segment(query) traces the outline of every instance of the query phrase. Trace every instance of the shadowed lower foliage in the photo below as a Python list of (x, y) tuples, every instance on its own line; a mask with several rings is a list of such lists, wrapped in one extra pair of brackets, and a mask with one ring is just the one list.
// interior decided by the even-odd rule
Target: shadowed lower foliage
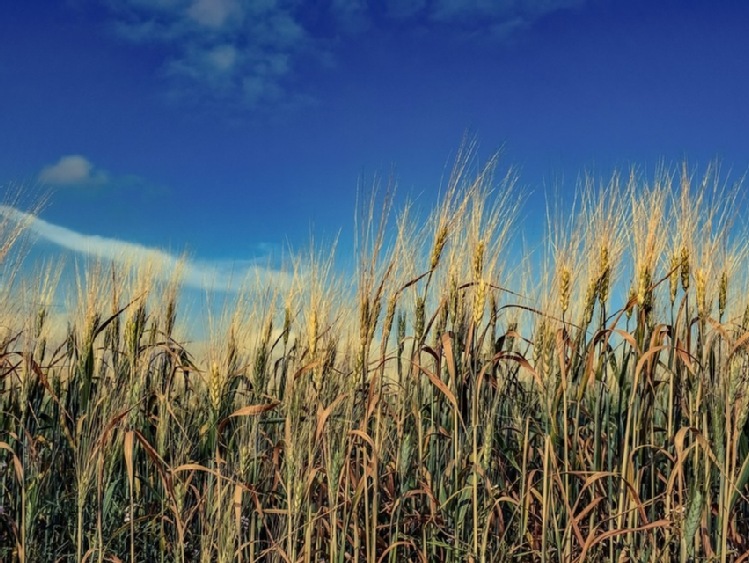
[(178, 316), (179, 278), (164, 284), (142, 267), (133, 273), (102, 264), (78, 273), (77, 298), (65, 316), (51, 317), (55, 272), (3, 287), (0, 365), (0, 559), (6, 561), (330, 561), (744, 561), (749, 559), (749, 395), (749, 289), (745, 283), (747, 234), (730, 222), (738, 190), (725, 188), (714, 169), (697, 182), (687, 170), (659, 172), (654, 180), (616, 176), (606, 185), (585, 184), (573, 210), (552, 219), (541, 248), (520, 258), (510, 235), (518, 207), (514, 175), (497, 176), (495, 159), (478, 169), (470, 146), (461, 156), (438, 207), (423, 223), (412, 219), (408, 206), (390, 223), (391, 198), (374, 195), (357, 210), (357, 269), (352, 281), (337, 278), (328, 253), (313, 251), (289, 265), (293, 287), (250, 286), (220, 318), (209, 318), (207, 342), (188, 343)]

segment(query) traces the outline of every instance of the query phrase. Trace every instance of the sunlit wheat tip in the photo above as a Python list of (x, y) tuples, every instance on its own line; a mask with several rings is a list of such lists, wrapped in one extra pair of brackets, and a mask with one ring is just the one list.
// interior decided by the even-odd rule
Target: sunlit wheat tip
[(705, 271), (701, 268), (697, 268), (695, 272), (696, 286), (696, 293), (698, 312), (699, 316), (703, 317), (706, 313), (706, 280)]
[(687, 292), (690, 284), (690, 255), (689, 250), (687, 246), (682, 246), (681, 250), (680, 261), (681, 259), (680, 268), (680, 274), (682, 289)]
[(419, 340), (425, 335), (423, 334), (425, 327), (425, 297), (421, 296), (417, 296), (416, 300), (415, 317), (415, 335)]
[(591, 280), (586, 289), (584, 305), (583, 321), (585, 325), (589, 324), (592, 320), (597, 294), (597, 285), (594, 280)]
[(496, 296), (494, 291), (489, 292), (490, 304), (490, 322), (493, 326), (496, 324), (498, 316), (498, 306)]
[(245, 444), (240, 447), (240, 472), (242, 476), (248, 476), (254, 458), (253, 455), (253, 448), (249, 445)]
[(398, 343), (400, 347), (405, 339), (406, 333), (406, 317), (405, 313), (401, 312), (398, 316), (397, 323), (397, 333)]
[(457, 319), (459, 312), (460, 297), (459, 296), (458, 284), (456, 276), (453, 274), (450, 279), (450, 284), (448, 296), (449, 312), (449, 320), (454, 326), (457, 322)]
[(369, 299), (367, 296), (363, 296), (361, 300), (360, 309), (359, 332), (360, 344), (364, 346), (367, 340), (368, 330), (368, 326), (370, 321), (369, 308)]
[[(628, 304), (636, 302), (637, 294), (637, 289), (631, 286), (628, 295)], [(626, 311), (626, 315), (628, 319), (631, 319), (633, 311), (633, 307), (629, 306)]]
[(570, 301), (571, 279), (571, 274), (569, 269), (565, 266), (562, 270), (559, 285), (559, 302), (562, 313), (566, 313), (569, 307)]
[(438, 232), (436, 237), (431, 256), (430, 265), (431, 270), (435, 270), (439, 263), (443, 251), (447, 241), (448, 233), (448, 229), (447, 225), (443, 225)]
[(638, 278), (637, 299), (638, 306), (645, 309), (650, 309), (652, 305), (652, 290), (651, 286), (652, 282), (652, 274), (648, 266), (642, 266), (640, 270)]
[(484, 241), (479, 241), (476, 246), (474, 254), (473, 265), (473, 269), (474, 279), (478, 280), (482, 278), (483, 274), (484, 260), (485, 245)]
[(681, 261), (680, 256), (676, 253), (674, 253), (671, 259), (669, 270), (669, 293), (672, 306), (675, 301), (678, 288), (680, 268)]
[(601, 248), (600, 263), (598, 283), (598, 296), (602, 304), (605, 304), (608, 300), (610, 281), (610, 273), (611, 267), (609, 261), (609, 250), (608, 246), (604, 244)]
[(263, 342), (266, 347), (270, 343), (272, 335), (273, 329), (273, 322), (272, 318), (268, 318), (265, 329)]
[(395, 316), (397, 300), (397, 297), (394, 293), (389, 299), (383, 326), (383, 344), (387, 346), (387, 341), (391, 331)]
[(480, 279), (477, 286), (474, 299), (473, 320), (476, 325), (480, 323), (484, 314), (486, 295), (486, 282), (482, 279)]
[(381, 299), (378, 299), (374, 305), (374, 309), (372, 312), (372, 317), (370, 321), (367, 335), (367, 339), (366, 344), (368, 345), (372, 343), (377, 325), (377, 321), (379, 318), (381, 313), (382, 303)]
[(41, 335), (45, 322), (47, 316), (45, 307), (39, 307), (36, 318), (35, 329), (34, 335), (37, 337)]
[(209, 398), (212, 406), (216, 411), (220, 404), (222, 393), (222, 379), (220, 369), (216, 362), (213, 362), (210, 369), (209, 378)]
[(284, 316), (283, 335), (283, 339), (284, 347), (287, 346), (291, 328), (291, 313), (290, 309), (287, 305), (284, 309)]
[[(515, 347), (515, 336), (511, 335), (507, 337), (507, 351), (513, 351)], [(507, 332), (510, 333), (516, 333), (518, 330), (518, 324), (515, 320), (508, 323)]]

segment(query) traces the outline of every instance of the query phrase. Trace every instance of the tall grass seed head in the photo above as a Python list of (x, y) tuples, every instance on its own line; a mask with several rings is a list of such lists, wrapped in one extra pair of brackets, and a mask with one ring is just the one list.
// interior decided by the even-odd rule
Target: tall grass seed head
[(649, 310), (652, 306), (652, 274), (650, 268), (647, 266), (641, 266), (638, 278), (637, 297), (637, 302), (639, 307)]
[(177, 306), (176, 295), (171, 295), (167, 303), (166, 311), (164, 321), (164, 333), (167, 335), (171, 335), (173, 332), (175, 327), (177, 316)]
[(383, 325), (383, 345), (387, 346), (387, 341), (389, 337), (395, 317), (397, 300), (397, 295), (393, 294), (388, 300), (388, 305)]
[(223, 389), (223, 382), (220, 369), (216, 362), (212, 362), (209, 374), (209, 398), (212, 406), (216, 411), (219, 408)]
[(337, 353), (337, 343), (334, 338), (330, 338), (327, 342), (324, 352), (322, 365), (322, 369), (314, 370), (313, 373), (313, 378), (315, 378), (315, 385), (319, 391), (322, 387), (324, 373), (329, 373), (335, 364)]
[(265, 328), (264, 338), (263, 342), (265, 346), (269, 345), (271, 340), (273, 329), (273, 319), (269, 315)]
[(680, 256), (675, 252), (671, 259), (669, 277), (669, 293), (672, 306), (675, 301), (679, 283), (680, 265), (681, 263)]
[(539, 372), (542, 368), (543, 352), (545, 345), (546, 322), (543, 321), (537, 326), (533, 344), (533, 350), (534, 368)]
[(474, 254), (473, 265), (473, 272), (475, 280), (479, 280), (483, 277), (484, 260), (485, 244), (483, 240), (477, 243)]
[(398, 315), (397, 324), (398, 349), (401, 350), (404, 344), (406, 333), (406, 316), (404, 312), (400, 312)]
[[(630, 287), (628, 298), (628, 304), (636, 300), (637, 294), (637, 289), (634, 287)], [(633, 306), (628, 306), (626, 313), (627, 319), (631, 319), (633, 311)]]
[(598, 286), (598, 296), (602, 304), (607, 303), (610, 284), (610, 274), (609, 251), (608, 246), (604, 244), (601, 248), (600, 263)]
[(360, 312), (359, 327), (360, 345), (365, 346), (369, 329), (368, 328), (370, 321), (370, 311), (369, 296), (363, 296), (360, 301)]
[(569, 308), (570, 301), (571, 281), (571, 274), (569, 269), (565, 266), (562, 270), (559, 285), (559, 302), (562, 313), (566, 313)]
[(690, 283), (690, 255), (689, 250), (687, 246), (682, 246), (681, 250), (680, 261), (680, 275), (682, 288), (685, 292), (688, 290)]
[(417, 296), (416, 302), (415, 319), (415, 335), (418, 339), (422, 338), (425, 327), (425, 297), (421, 296)]
[(483, 318), (486, 298), (486, 282), (482, 279), (480, 279), (476, 287), (476, 291), (474, 297), (473, 320), (475, 325), (479, 325)]
[(373, 341), (378, 319), (379, 319), (381, 313), (382, 303), (380, 298), (375, 302), (368, 328), (367, 340), (366, 344), (370, 345)]
[(595, 280), (591, 280), (586, 289), (585, 300), (584, 316), (583, 320), (585, 325), (588, 325), (592, 320), (597, 294), (597, 289), (598, 285)]
[(727, 304), (727, 300), (728, 280), (727, 272), (724, 270), (721, 275), (720, 281), (719, 292), (719, 314), (721, 317), (724, 315)]
[(430, 261), (430, 269), (435, 270), (438, 265), (448, 237), (448, 229), (447, 225), (442, 225), (437, 234), (433, 248)]
[(290, 337), (291, 321), (291, 313), (290, 309), (287, 305), (284, 309), (284, 316), (283, 335), (283, 339), (284, 347), (286, 347), (288, 343), (289, 335)]
[(457, 278), (453, 275), (450, 280), (450, 287), (448, 296), (449, 314), (449, 320), (453, 326), (457, 323), (457, 319), (459, 314), (459, 306), (460, 302)]
[(317, 350), (318, 328), (318, 320), (317, 313), (314, 309), (311, 313), (310, 318), (308, 324), (308, 347), (310, 355), (313, 360), (316, 355)]
[[(506, 341), (506, 348), (508, 352), (514, 351), (515, 345), (515, 336), (511, 335), (508, 335)], [(507, 333), (516, 333), (518, 329), (518, 325), (517, 321), (512, 321), (508, 323), (507, 329)]]
[(253, 448), (247, 444), (242, 444), (239, 449), (240, 474), (244, 479), (248, 479), (251, 468), (255, 459)]
[(40, 336), (44, 327), (47, 316), (46, 308), (43, 306), (38, 309), (36, 317), (35, 328), (34, 333), (34, 337), (37, 338)]
[(448, 307), (444, 303), (440, 308), (438, 317), (437, 321), (437, 325), (435, 333), (435, 338), (437, 342), (442, 334), (446, 331), (449, 314)]
[(695, 272), (696, 286), (696, 292), (698, 312), (699, 316), (704, 316), (706, 313), (706, 282), (705, 271), (701, 268), (697, 268)]
[(498, 317), (498, 306), (495, 293), (494, 291), (489, 292), (490, 304), (490, 322), (493, 326), (496, 324)]

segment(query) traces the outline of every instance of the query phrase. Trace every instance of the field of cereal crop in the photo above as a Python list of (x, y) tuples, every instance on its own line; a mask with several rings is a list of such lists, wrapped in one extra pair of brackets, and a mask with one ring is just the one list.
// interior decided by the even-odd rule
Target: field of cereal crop
[[(312, 248), (287, 262), (288, 283), (250, 286), (211, 326), (206, 342), (194, 348), (178, 336), (181, 323), (179, 268), (169, 282), (153, 276), (148, 268), (98, 263), (79, 271), (69, 318), (52, 317), (47, 305), (58, 284), (54, 266), (32, 280), (16, 278), (2, 286), (0, 366), (0, 558), (5, 561), (286, 561), (372, 562), (425, 561), (745, 561), (749, 556), (749, 394), (749, 298), (746, 230), (733, 222), (739, 190), (711, 168), (698, 173), (680, 164), (649, 177), (627, 172), (581, 185), (572, 215), (550, 208), (547, 233), (539, 249), (523, 250), (516, 179), (497, 158), (477, 167), (469, 149), (458, 158), (447, 188), (426, 220), (393, 205), (384, 187), (356, 210), (356, 272), (344, 277), (333, 266), (330, 248)], [(5, 217), (0, 244), (7, 266), (24, 225)]]

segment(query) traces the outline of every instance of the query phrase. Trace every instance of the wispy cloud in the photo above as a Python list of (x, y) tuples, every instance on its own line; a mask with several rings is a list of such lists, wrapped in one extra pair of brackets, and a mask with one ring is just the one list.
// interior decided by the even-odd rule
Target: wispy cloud
[(38, 175), (39, 182), (44, 184), (64, 186), (71, 185), (99, 185), (107, 182), (108, 175), (105, 171), (96, 169), (90, 161), (81, 155), (64, 155), (56, 163), (45, 166)]
[(432, 0), (427, 13), (429, 19), (436, 23), (461, 26), (465, 31), (470, 31), (477, 35), (482, 35), (502, 40), (507, 39), (529, 28), (539, 19), (556, 12), (578, 8), (584, 5), (587, 0), (517, 0), (505, 1), (483, 0)]
[(167, 281), (179, 267), (182, 273), (182, 280), (185, 285), (192, 288), (222, 291), (237, 291), (257, 283), (263, 286), (290, 287), (293, 277), (285, 272), (260, 265), (258, 261), (203, 261), (186, 259), (159, 249), (116, 239), (84, 234), (53, 224), (9, 206), (0, 205), (0, 215), (11, 221), (25, 223), (28, 231), (48, 242), (73, 252), (94, 258), (134, 266), (149, 264), (156, 269), (156, 274)]
[(163, 194), (168, 188), (153, 183), (140, 176), (133, 174), (115, 174), (97, 167), (85, 156), (78, 154), (61, 156), (56, 162), (44, 166), (38, 174), (37, 179), (40, 184), (55, 187), (77, 188), (82, 187), (106, 188), (106, 190), (97, 189), (89, 191), (89, 195), (97, 194), (108, 197), (116, 193), (123, 193), (145, 195)]
[(297, 70), (312, 61), (326, 67), (335, 57), (336, 49), (346, 48), (342, 42), (354, 42), (365, 30), (394, 23), (414, 23), (421, 31), (432, 29), (445, 38), (470, 36), (504, 40), (528, 29), (537, 20), (552, 13), (582, 6), (587, 0), (386, 0), (383, 4), (358, 0), (334, 0), (310, 3), (293, 0), (109, 0), (118, 34), (127, 40), (138, 43), (157, 42), (168, 45), (162, 69), (172, 84), (172, 94), (179, 98), (220, 101), (223, 106), (249, 108), (285, 105), (296, 107), (312, 102), (311, 92), (301, 92), (295, 83)]
[[(140, 0), (113, 0), (110, 5), (115, 13), (117, 34), (129, 41), (140, 43), (152, 42), (168, 44), (170, 48), (162, 66), (165, 76), (170, 79), (173, 96), (179, 98), (216, 99), (226, 104), (252, 109), (270, 103), (301, 104), (310, 100), (307, 94), (296, 94), (292, 87), (294, 66), (303, 54), (313, 48), (309, 34), (296, 13), (298, 6), (295, 2), (268, 0), (248, 2), (236, 0), (163, 0), (153, 3)], [(196, 85), (203, 91), (195, 92)]]
[(187, 15), (193, 20), (199, 24), (208, 28), (215, 29), (221, 29), (230, 18), (234, 18), (241, 19), (243, 12), (241, 5), (235, 0), (195, 0), (187, 9)]

